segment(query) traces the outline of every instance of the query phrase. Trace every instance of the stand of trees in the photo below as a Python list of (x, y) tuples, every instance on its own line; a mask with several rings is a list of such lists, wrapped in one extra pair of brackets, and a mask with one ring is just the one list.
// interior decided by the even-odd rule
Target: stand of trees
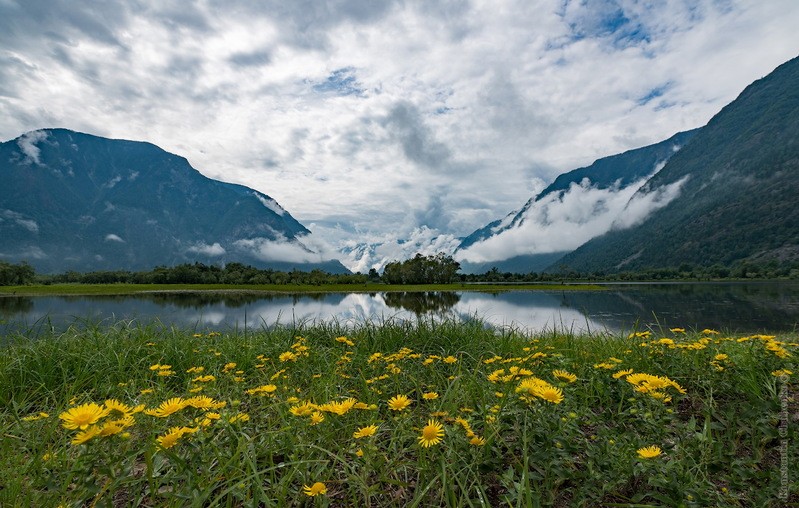
[(11, 264), (6, 262), (0, 261), (0, 286), (7, 286), (24, 285), (33, 283), (35, 279), (35, 271), (31, 266), (24, 262), (20, 264)]
[(274, 284), (283, 285), (288, 284), (301, 285), (354, 284), (365, 284), (368, 280), (368, 276), (359, 274), (331, 274), (318, 269), (307, 272), (295, 270), (289, 272), (277, 271), (269, 269), (263, 270), (239, 263), (230, 263), (223, 267), (199, 263), (183, 264), (172, 267), (159, 266), (149, 271), (132, 272), (128, 271), (106, 271), (82, 273), (72, 271), (57, 275), (39, 276), (39, 282), (44, 284), (61, 283), (108, 284), (117, 283), (140, 284), (230, 284), (243, 285)]
[(423, 256), (419, 253), (413, 258), (405, 261), (388, 263), (384, 268), (382, 280), (389, 284), (445, 284), (457, 281), (457, 273), (461, 265), (451, 257), (442, 253), (432, 256)]

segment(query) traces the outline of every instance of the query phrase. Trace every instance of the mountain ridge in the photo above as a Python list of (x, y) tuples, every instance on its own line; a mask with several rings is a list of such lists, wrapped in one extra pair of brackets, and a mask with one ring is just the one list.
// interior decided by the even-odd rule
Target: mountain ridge
[(210, 179), (193, 168), (185, 158), (168, 152), (149, 142), (110, 139), (64, 129), (43, 129), (29, 132), (0, 145), (0, 173), (4, 173), (4, 185), (0, 192), (0, 231), (5, 241), (0, 248), (0, 259), (11, 261), (27, 260), (38, 270), (50, 272), (71, 270), (144, 269), (159, 265), (197, 261), (209, 263), (242, 262), (269, 269), (271, 263), (285, 267), (287, 262), (301, 269), (323, 268), (338, 274), (347, 271), (340, 263), (304, 245), (311, 233), (269, 196), (244, 186)]

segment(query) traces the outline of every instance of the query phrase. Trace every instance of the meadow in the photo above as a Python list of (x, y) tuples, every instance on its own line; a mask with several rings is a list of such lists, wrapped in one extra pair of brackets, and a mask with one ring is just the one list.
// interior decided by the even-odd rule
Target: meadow
[(575, 335), (555, 331), (532, 334), (514, 328), (492, 329), (478, 320), (465, 322), (385, 321), (347, 326), (334, 322), (279, 327), (272, 330), (205, 333), (121, 322), (110, 327), (86, 326), (34, 339), (8, 336), (0, 361), (0, 506), (638, 506), (799, 506), (799, 407), (795, 361), (799, 346), (796, 335), (732, 335), (716, 330), (655, 329), (624, 334)]

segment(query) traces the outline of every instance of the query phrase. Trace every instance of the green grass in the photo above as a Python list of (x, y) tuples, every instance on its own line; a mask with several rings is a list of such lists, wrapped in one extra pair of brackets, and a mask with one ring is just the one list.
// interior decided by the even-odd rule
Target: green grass
[[(345, 327), (335, 322), (260, 331), (201, 335), (171, 328), (118, 325), (106, 328), (88, 326), (33, 340), (9, 336), (0, 363), (0, 506), (290, 506), (294, 505), (433, 506), (779, 506), (799, 504), (797, 374), (778, 378), (771, 372), (792, 366), (798, 347), (796, 337), (730, 337), (705, 331), (683, 333), (661, 330), (632, 337), (599, 334), (578, 336), (553, 332), (530, 336), (513, 329), (492, 330), (480, 322), (384, 322)], [(79, 431), (64, 428), (58, 415), (81, 404), (116, 399), (124, 404), (152, 409), (170, 398), (206, 395), (225, 406), (209, 410), (187, 406), (164, 418), (138, 411), (123, 434), (94, 437), (83, 444), (70, 444)], [(623, 368), (660, 377), (667, 387), (643, 393), (624, 377), (612, 376)], [(431, 418), (443, 424), (443, 441), (424, 449), (418, 437)], [(179, 438), (174, 446), (164, 449), (156, 440), (176, 427), (198, 429)], [(519, 393), (521, 379), (541, 378), (549, 392)], [(325, 419), (317, 424), (294, 408), (306, 400)], [(391, 410), (387, 400), (396, 395), (406, 395), (413, 403), (402, 411)], [(364, 405), (335, 413), (329, 404), (352, 397)], [(303, 494), (303, 486), (323, 481), (328, 493), (312, 498)], [(657, 458), (640, 458), (636, 450), (653, 445), (663, 449)], [(357, 439), (352, 433), (367, 425), (378, 425), (376, 435)], [(273, 392), (260, 396), (246, 391), (273, 384)], [(554, 369), (576, 375), (574, 383), (554, 376)], [(94, 425), (99, 426), (122, 416), (113, 412)], [(788, 459), (786, 484), (779, 468)], [(213, 382), (196, 380), (203, 375), (215, 376)], [(422, 394), (433, 392), (439, 396), (428, 401)], [(791, 497), (779, 499), (783, 487)]]
[(164, 292), (191, 292), (214, 291), (291, 293), (343, 293), (401, 292), (444, 291), (467, 291), (490, 292), (526, 290), (603, 290), (602, 286), (590, 284), (475, 284), (468, 283), (410, 285), (370, 284), (337, 284), (315, 285), (280, 284), (262, 285), (198, 284), (63, 284), (16, 286), (0, 286), (0, 295), (4, 294), (20, 296), (55, 295), (120, 295), (159, 291)]

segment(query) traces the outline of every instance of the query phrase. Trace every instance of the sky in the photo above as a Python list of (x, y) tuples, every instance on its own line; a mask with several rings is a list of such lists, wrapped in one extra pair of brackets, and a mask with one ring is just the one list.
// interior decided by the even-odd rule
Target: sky
[[(314, 244), (337, 253), (349, 268), (363, 272), (387, 260), (454, 248), (460, 238), (520, 207), (562, 172), (588, 165), (596, 159), (663, 140), (680, 131), (702, 126), (749, 84), (799, 53), (799, 3), (794, 0), (565, 0), (385, 0), (199, 1), (139, 0), (0, 0), (0, 140), (6, 141), (32, 130), (60, 127), (107, 137), (147, 141), (187, 158), (196, 169), (211, 178), (243, 184), (267, 194), (313, 232)], [(501, 259), (506, 245), (483, 246), (481, 257)]]

